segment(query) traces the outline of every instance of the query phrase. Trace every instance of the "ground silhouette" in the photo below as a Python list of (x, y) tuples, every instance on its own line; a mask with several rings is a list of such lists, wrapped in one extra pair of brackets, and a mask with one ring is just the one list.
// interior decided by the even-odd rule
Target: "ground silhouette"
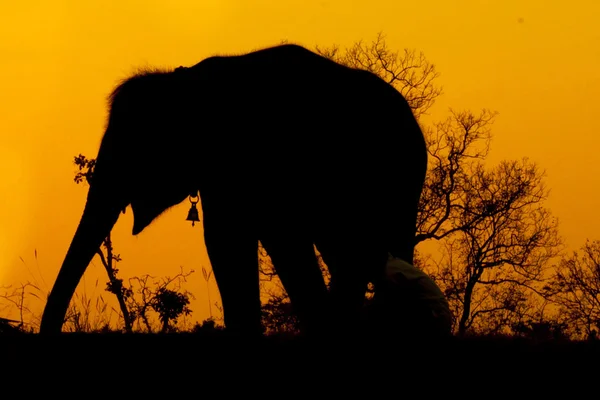
[[(256, 338), (235, 337), (222, 332), (198, 332), (165, 334), (131, 334), (111, 333), (85, 334), (0, 336), (4, 377), (19, 376), (31, 379), (42, 378), (48, 368), (55, 368), (64, 394), (66, 381), (72, 389), (82, 384), (89, 392), (91, 385), (98, 390), (116, 390), (120, 393), (168, 390), (173, 394), (186, 392), (191, 384), (205, 395), (214, 391), (222, 393), (268, 394), (279, 397), (297, 396), (301, 393), (327, 395), (351, 394), (355, 396), (365, 390), (369, 397), (394, 395), (399, 397), (460, 395), (467, 396), (498, 395), (504, 391), (523, 394), (532, 391), (541, 396), (544, 391), (555, 391), (566, 388), (573, 395), (577, 389), (591, 389), (595, 387), (600, 346), (598, 342), (548, 341), (508, 338), (451, 338), (445, 341), (386, 339), (364, 336), (330, 338), (275, 336)], [(116, 381), (129, 382), (117, 390)], [(56, 360), (60, 360), (60, 368), (56, 368)]]

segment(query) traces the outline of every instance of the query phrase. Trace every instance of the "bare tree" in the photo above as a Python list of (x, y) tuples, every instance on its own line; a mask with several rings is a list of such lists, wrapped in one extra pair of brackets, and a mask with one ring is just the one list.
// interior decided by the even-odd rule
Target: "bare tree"
[(453, 234), (474, 221), (468, 220), (459, 221), (456, 216), (461, 214), (464, 207), (462, 203), (466, 185), (470, 182), (473, 165), (484, 160), (488, 155), (491, 139), (491, 127), (497, 114), (484, 108), (478, 115), (468, 111), (458, 112), (450, 109), (450, 116), (443, 121), (435, 123), (424, 131), (427, 143), (429, 167), (420, 202), (417, 226), (416, 244), (431, 239), (440, 240)]
[(544, 280), (549, 261), (558, 255), (562, 243), (558, 233), (558, 222), (542, 204), (549, 194), (543, 182), (543, 174), (534, 163), (524, 159), (519, 161), (504, 161), (494, 168), (488, 171), (481, 162), (472, 164), (455, 192), (456, 200), (447, 222), (453, 234), (445, 234), (444, 247), (445, 257), (437, 263), (437, 270), (430, 272), (443, 289), (454, 309), (458, 334), (463, 335), (469, 330), (480, 332), (496, 332), (504, 328), (508, 328), (528, 315), (532, 318), (535, 313), (529, 300), (532, 293), (541, 295), (540, 284)]
[(597, 334), (600, 329), (600, 240), (588, 241), (577, 251), (573, 251), (572, 254), (563, 256), (555, 267), (554, 273), (548, 285), (545, 289), (550, 298), (558, 307), (558, 313), (567, 325), (567, 330), (573, 338), (579, 339), (586, 338), (596, 338)]
[[(126, 289), (129, 294), (126, 298), (127, 306), (130, 311), (133, 326), (136, 330), (149, 333), (160, 331), (165, 332), (173, 330), (180, 316), (188, 316), (191, 312), (188, 306), (193, 295), (189, 292), (182, 289), (188, 278), (195, 271), (184, 272), (182, 268), (176, 276), (159, 279), (147, 274), (139, 277), (133, 277), (129, 279), (129, 284)], [(156, 315), (160, 323), (160, 328), (156, 328), (155, 323)]]

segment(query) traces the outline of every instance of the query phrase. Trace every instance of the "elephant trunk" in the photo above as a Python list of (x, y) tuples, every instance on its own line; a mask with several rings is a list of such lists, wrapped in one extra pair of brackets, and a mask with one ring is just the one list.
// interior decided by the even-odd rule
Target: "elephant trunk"
[(48, 297), (40, 325), (40, 334), (57, 334), (61, 331), (70, 302), (79, 283), (87, 267), (99, 249), (103, 241), (109, 234), (117, 220), (120, 212), (125, 207), (114, 204), (114, 199), (110, 201), (94, 194), (95, 191), (91, 188), (83, 214), (78, 227), (53, 287)]

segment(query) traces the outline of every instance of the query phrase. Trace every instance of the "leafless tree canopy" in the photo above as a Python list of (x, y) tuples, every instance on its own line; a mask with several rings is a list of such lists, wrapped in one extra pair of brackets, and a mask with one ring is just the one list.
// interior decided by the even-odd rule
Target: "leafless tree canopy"
[(451, 110), (448, 118), (429, 127), (424, 130), (428, 146), (429, 160), (429, 167), (419, 207), (416, 243), (431, 239), (440, 240), (463, 228), (456, 217), (463, 211), (462, 197), (470, 180), (471, 167), (473, 163), (484, 160), (488, 153), (491, 140), (491, 129), (496, 113), (485, 109), (478, 114), (467, 111), (458, 112)]
[(575, 251), (571, 254), (563, 256), (556, 267), (552, 281), (545, 289), (554, 303), (558, 305), (561, 320), (565, 321), (572, 336), (578, 338), (595, 338), (600, 328), (600, 241), (594, 241), (588, 240), (579, 251)]
[(401, 52), (390, 50), (387, 46), (384, 35), (380, 32), (370, 44), (364, 44), (362, 40), (357, 42), (342, 53), (337, 45), (327, 48), (316, 46), (316, 52), (341, 64), (351, 67), (366, 70), (374, 73), (384, 80), (392, 85), (403, 94), (417, 118), (428, 111), (438, 96), (442, 94), (442, 88), (437, 86), (434, 82), (439, 76), (434, 64), (430, 63), (422, 52), (417, 52), (413, 49), (405, 49)]
[[(558, 255), (561, 244), (557, 221), (543, 205), (548, 193), (542, 181), (543, 175), (535, 164), (526, 159), (518, 161), (504, 161), (494, 168), (487, 171), (482, 162), (470, 165), (467, 179), (460, 183), (453, 215), (449, 217), (450, 226), (459, 228), (445, 238), (444, 243), (445, 258), (440, 261), (434, 273), (456, 311), (458, 334), (465, 334), (475, 323), (479, 332), (485, 324), (481, 319), (485, 318), (488, 329), (497, 330), (509, 327), (523, 318), (525, 309), (531, 306), (527, 301), (532, 294), (538, 293), (551, 259)], [(491, 326), (490, 319), (505, 320), (504, 326)], [(533, 318), (535, 313), (531, 312), (528, 316)]]

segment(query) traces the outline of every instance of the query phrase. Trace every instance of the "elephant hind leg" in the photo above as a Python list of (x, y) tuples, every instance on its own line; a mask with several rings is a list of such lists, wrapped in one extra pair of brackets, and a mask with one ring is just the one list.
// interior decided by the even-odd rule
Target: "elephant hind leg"
[(319, 264), (317, 260), (312, 241), (299, 238), (294, 235), (289, 235), (279, 232), (277, 237), (273, 236), (261, 238), (261, 242), (271, 259), (275, 269), (290, 299), (292, 307), (299, 320), (301, 332), (309, 334), (318, 332), (325, 328), (328, 311), (328, 293)]
[(355, 325), (361, 322), (360, 316), (365, 303), (365, 299), (368, 283), (373, 281), (379, 268), (383, 271), (387, 257), (385, 247), (381, 242), (370, 240), (361, 240), (343, 235), (338, 237), (332, 236), (317, 242), (317, 247), (330, 271), (331, 275), (330, 289), (332, 313), (334, 313), (337, 327), (343, 331), (353, 331), (361, 327)]
[(258, 241), (232, 223), (225, 219), (218, 219), (213, 215), (205, 213), (204, 223), (205, 231), (205, 244), (219, 290), (223, 307), (224, 319), (226, 330), (231, 333), (254, 337), (262, 335), (263, 331), (261, 320), (261, 308), (258, 269)]

